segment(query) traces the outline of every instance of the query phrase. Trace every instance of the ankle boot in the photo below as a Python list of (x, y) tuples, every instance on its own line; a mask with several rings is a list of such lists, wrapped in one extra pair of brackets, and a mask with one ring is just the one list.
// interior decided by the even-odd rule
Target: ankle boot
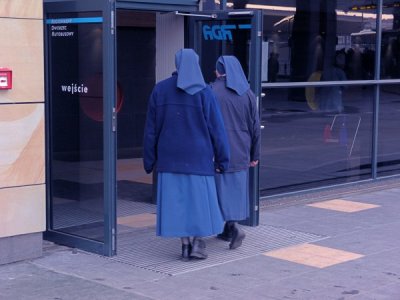
[(231, 250), (235, 249), (241, 246), (243, 241), (245, 237), (245, 234), (243, 230), (239, 228), (237, 224), (235, 222), (233, 229), (233, 233), (231, 242), (229, 246)]
[(199, 238), (195, 238), (193, 241), (193, 245), (190, 257), (200, 259), (206, 259), (208, 256), (206, 250), (206, 245), (205, 241)]
[(232, 225), (229, 221), (225, 223), (224, 227), (223, 232), (217, 235), (217, 239), (218, 238), (222, 240), (230, 242), (232, 238), (233, 231), (232, 229)]
[(182, 244), (182, 261), (189, 261), (192, 247), (191, 244)]

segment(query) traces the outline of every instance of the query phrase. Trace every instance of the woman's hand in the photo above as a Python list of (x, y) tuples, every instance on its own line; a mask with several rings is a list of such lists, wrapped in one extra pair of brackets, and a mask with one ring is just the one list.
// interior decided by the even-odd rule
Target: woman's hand
[(257, 166), (259, 161), (257, 160), (255, 161), (251, 161), (250, 163), (250, 167), (254, 167)]

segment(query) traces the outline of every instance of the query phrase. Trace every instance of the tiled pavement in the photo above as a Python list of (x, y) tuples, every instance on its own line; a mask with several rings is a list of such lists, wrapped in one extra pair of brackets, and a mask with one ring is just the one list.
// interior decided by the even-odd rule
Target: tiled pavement
[[(41, 259), (0, 266), (0, 299), (180, 299), (311, 299), (321, 300), (338, 299), (366, 300), (377, 299), (400, 300), (400, 188), (392, 187), (389, 189), (354, 193), (322, 201), (283, 207), (267, 208), (260, 213), (260, 223), (267, 228), (281, 228), (289, 232), (300, 232), (326, 237), (309, 243), (304, 243), (263, 251), (261, 246), (259, 252), (224, 263), (195, 268), (196, 262), (189, 262), (188, 272), (172, 276), (138, 267), (79, 251), (74, 251), (63, 247), (49, 246)], [(118, 221), (125, 226), (150, 226), (154, 216), (145, 215), (137, 219), (128, 216)], [(254, 247), (262, 243), (275, 241), (259, 241), (249, 236), (242, 248), (246, 250), (246, 243), (254, 243)], [(191, 263), (194, 269), (190, 270)]]

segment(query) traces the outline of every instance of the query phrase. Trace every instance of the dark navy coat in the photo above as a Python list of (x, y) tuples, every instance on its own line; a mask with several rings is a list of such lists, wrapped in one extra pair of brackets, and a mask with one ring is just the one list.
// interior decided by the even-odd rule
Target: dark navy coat
[(173, 75), (169, 78), (158, 83), (154, 88), (149, 100), (144, 136), (144, 153), (143, 158), (145, 171), (150, 174), (156, 166), (157, 172), (164, 172), (199, 175), (214, 175), (216, 167), (223, 171), (228, 168), (229, 158), (229, 146), (220, 109), (214, 94), (209, 86), (193, 95), (190, 95), (177, 87), (177, 76)]
[(222, 113), (230, 147), (230, 158), (229, 169), (225, 172), (233, 172), (248, 169), (250, 161), (255, 161), (260, 159), (260, 126), (255, 95), (250, 89), (247, 92), (240, 96), (235, 92), (225, 86), (225, 77), (219, 77), (211, 86), (217, 97)]

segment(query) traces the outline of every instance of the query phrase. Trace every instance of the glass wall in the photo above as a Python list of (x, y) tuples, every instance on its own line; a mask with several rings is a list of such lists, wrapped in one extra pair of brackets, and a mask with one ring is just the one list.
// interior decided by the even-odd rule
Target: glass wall
[(341, 1), (324, 0), (304, 1), (292, 0), (286, 1), (257, 1), (266, 5), (258, 5), (264, 9), (264, 41), (263, 56), (268, 62), (265, 66), (263, 82), (299, 82), (345, 80), (363, 80), (374, 79), (374, 66), (376, 31), (376, 7), (364, 11), (352, 10), (352, 6)]
[(381, 66), (380, 73), (382, 79), (400, 79), (400, 31), (399, 33), (400, 25), (400, 6), (398, 2), (388, 1), (383, 1), (383, 7), (382, 26), (381, 31), (382, 35), (381, 52)]
[[(356, 181), (384, 176), (400, 174), (400, 144), (395, 134), (400, 126), (400, 39), (398, 35), (400, 27), (400, 5), (393, 1), (359, 1), (315, 0), (311, 1), (289, 0), (249, 0), (246, 8), (262, 9), (264, 16), (263, 24), (262, 75), (264, 97), (261, 104), (262, 132), (262, 159), (260, 169), (260, 185), (261, 197)], [(378, 143), (374, 147), (373, 142), (376, 134)]]
[[(373, 107), (374, 88), (370, 86), (343, 86), (267, 89), (262, 106), (262, 124), (264, 128), (262, 132), (262, 153), (260, 171), (260, 187), (262, 196), (299, 190), (371, 178), (371, 166)], [(292, 95), (308, 94), (307, 93), (323, 94), (334, 93), (341, 96), (339, 100), (344, 108), (340, 112), (332, 111), (313, 111), (307, 102), (293, 100)]]
[(379, 124), (378, 145), (378, 176), (384, 176), (391, 175), (400, 173), (400, 141), (398, 133), (400, 126), (400, 85), (393, 84), (395, 85), (382, 85), (380, 88)]
[[(379, 112), (378, 135), (378, 163), (377, 170), (378, 176), (384, 176), (400, 174), (400, 144), (398, 136), (398, 131), (400, 127), (400, 83), (381, 85), (379, 95)], [(393, 80), (391, 81), (400, 79), (400, 6), (392, 1), (383, 1), (383, 7), (382, 28), (381, 57), (380, 74), (382, 79)]]
[(52, 230), (104, 242), (104, 204), (103, 109), (103, 40), (102, 35), (103, 19), (100, 11), (92, 13), (65, 13), (49, 14), (46, 22), (48, 29), (48, 46), (50, 83), (49, 84), (50, 142), (49, 156), (51, 167), (49, 176), (51, 220), (49, 225)]

